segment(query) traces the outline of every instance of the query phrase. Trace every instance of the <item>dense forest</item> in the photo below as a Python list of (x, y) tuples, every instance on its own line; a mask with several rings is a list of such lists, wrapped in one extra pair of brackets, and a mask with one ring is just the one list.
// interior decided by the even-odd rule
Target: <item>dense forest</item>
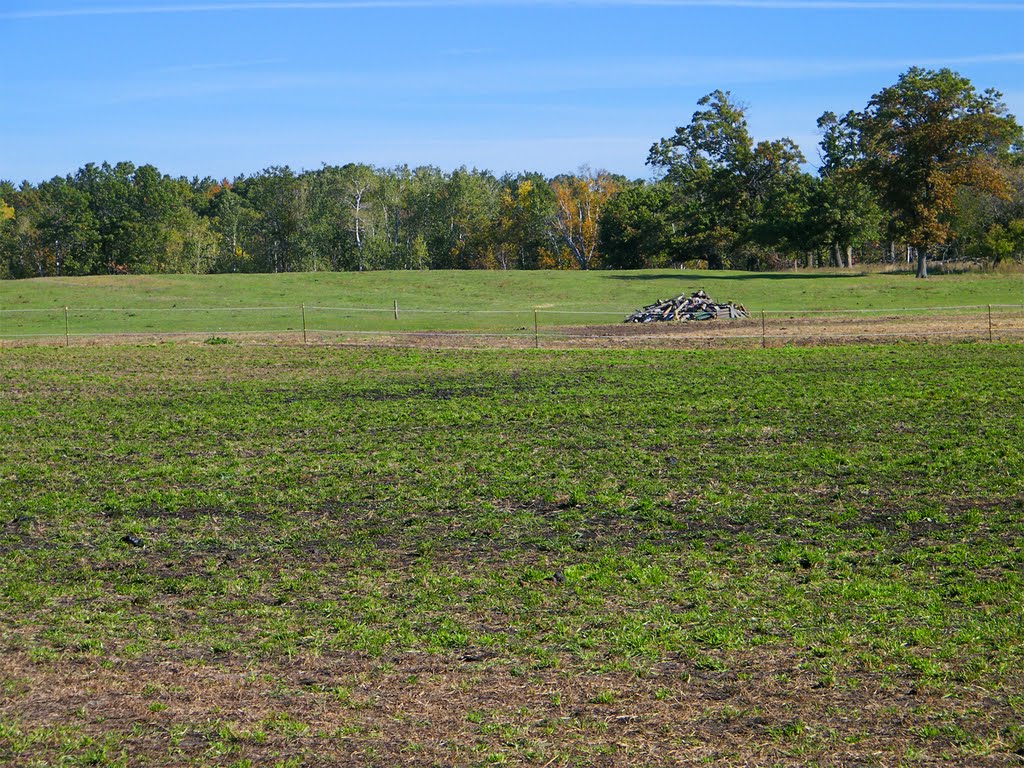
[(818, 121), (821, 137), (817, 173), (807, 172), (807, 159), (790, 139), (755, 142), (749, 134), (743, 106), (727, 92), (716, 91), (701, 99), (691, 121), (649, 148), (650, 180), (635, 180), (588, 169), (552, 178), (529, 172), (501, 176), (465, 167), (448, 172), (432, 167), (378, 168), (354, 163), (297, 172), (282, 166), (230, 179), (170, 177), (151, 165), (91, 163), (71, 174), (35, 184), (0, 181), (0, 278), (121, 273), (180, 273), (398, 269), (564, 269), (660, 267), (681, 264), (714, 268), (771, 269), (795, 264), (851, 266), (857, 261), (906, 261), (915, 255), (919, 277), (927, 274), (928, 257), (987, 263), (1024, 260), (1024, 150), (1021, 129), (994, 90), (980, 92), (957, 72), (912, 69), (871, 98), (864, 110), (839, 116), (827, 111)]

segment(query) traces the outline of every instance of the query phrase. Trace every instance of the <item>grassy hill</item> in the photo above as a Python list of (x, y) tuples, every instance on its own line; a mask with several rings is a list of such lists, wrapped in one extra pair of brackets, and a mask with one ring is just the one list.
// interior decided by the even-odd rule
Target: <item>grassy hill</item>
[[(549, 324), (587, 324), (617, 322), (631, 310), (659, 299), (704, 289), (716, 300), (741, 303), (753, 310), (878, 309), (1024, 303), (1024, 273), (937, 275), (924, 282), (907, 273), (808, 271), (796, 273), (718, 272), (683, 270), (573, 272), (494, 272), (472, 271), (264, 274), (248, 275), (179, 275), (54, 278), (0, 283), (0, 337), (64, 333), (64, 307), (68, 307), (73, 334), (195, 331), (293, 331), (302, 327), (301, 305), (305, 305), (310, 328), (363, 330), (408, 330), (459, 329), (503, 331), (532, 324), (535, 307)], [(393, 313), (395, 301), (401, 310), (397, 325)]]

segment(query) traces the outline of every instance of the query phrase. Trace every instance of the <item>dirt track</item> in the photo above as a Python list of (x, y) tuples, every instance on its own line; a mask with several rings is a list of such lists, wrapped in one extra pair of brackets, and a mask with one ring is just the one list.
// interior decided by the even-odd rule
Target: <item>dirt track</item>
[[(507, 332), (440, 331), (392, 332), (309, 332), (304, 339), (307, 344), (440, 348), (583, 348), (608, 349), (659, 348), (674, 349), (749, 347), (812, 346), (914, 342), (992, 341), (1009, 342), (1024, 340), (1024, 307), (994, 310), (990, 318), (984, 307), (973, 313), (900, 312), (795, 313), (788, 315), (777, 313), (740, 320), (542, 327), (535, 333), (530, 328)], [(303, 344), (302, 332), (263, 333), (190, 332), (186, 333), (164, 333), (54, 336), (34, 339), (0, 340), (0, 346), (142, 344), (177, 342), (208, 343), (215, 340), (252, 344)]]

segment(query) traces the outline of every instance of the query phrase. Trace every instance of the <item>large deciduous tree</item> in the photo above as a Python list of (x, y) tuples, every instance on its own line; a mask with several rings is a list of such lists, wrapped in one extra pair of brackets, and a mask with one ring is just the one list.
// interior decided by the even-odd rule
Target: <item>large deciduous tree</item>
[(663, 182), (650, 184), (634, 184), (627, 186), (610, 199), (602, 214), (599, 229), (599, 235), (603, 266), (618, 269), (639, 269), (665, 267), (670, 265), (674, 249), (673, 242), (674, 228), (668, 218), (672, 191), (669, 185)]
[(798, 147), (788, 139), (755, 143), (748, 131), (744, 107), (733, 100), (730, 93), (717, 90), (699, 100), (700, 109), (694, 113), (688, 125), (677, 127), (673, 136), (660, 140), (651, 147), (647, 163), (663, 174), (663, 180), (673, 188), (671, 217), (676, 225), (682, 260), (705, 260), (710, 268), (717, 269), (739, 262), (742, 250), (755, 239), (753, 230), (768, 203), (777, 206), (786, 188), (797, 182), (804, 159)]
[(951, 235), (950, 217), (956, 206), (957, 191), (967, 187), (1006, 197), (1010, 191), (1000, 167), (1002, 157), (1021, 142), (1021, 128), (1001, 100), (1001, 94), (991, 89), (979, 93), (968, 79), (948, 69), (933, 71), (914, 67), (902, 75), (897, 82), (872, 96), (864, 110), (847, 114), (841, 121), (854, 134), (857, 166), (863, 177), (876, 189), (884, 205), (892, 215), (898, 234), (918, 250), (917, 277), (927, 277), (928, 250), (943, 245)]

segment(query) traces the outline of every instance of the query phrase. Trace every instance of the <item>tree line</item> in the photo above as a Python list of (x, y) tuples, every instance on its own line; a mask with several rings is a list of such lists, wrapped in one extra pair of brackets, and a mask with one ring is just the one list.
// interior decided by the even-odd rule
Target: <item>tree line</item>
[(862, 111), (821, 115), (820, 168), (811, 174), (801, 150), (789, 139), (755, 142), (749, 134), (744, 107), (727, 92), (716, 91), (701, 99), (689, 123), (652, 146), (647, 159), (653, 178), (641, 181), (590, 169), (551, 178), (528, 172), (501, 176), (465, 167), (448, 172), (430, 166), (381, 168), (356, 163), (298, 172), (282, 166), (230, 179), (170, 177), (151, 165), (95, 163), (38, 184), (0, 181), (0, 277), (136, 273), (275, 272), (324, 270), (419, 269), (535, 269), (642, 268), (687, 265), (714, 268), (771, 269), (794, 264), (852, 266), (855, 261), (897, 261), (916, 255), (918, 275), (926, 276), (929, 256), (992, 263), (1024, 259), (1024, 145), (1021, 128), (994, 90), (979, 91), (957, 72), (911, 68), (894, 84), (874, 95)]

